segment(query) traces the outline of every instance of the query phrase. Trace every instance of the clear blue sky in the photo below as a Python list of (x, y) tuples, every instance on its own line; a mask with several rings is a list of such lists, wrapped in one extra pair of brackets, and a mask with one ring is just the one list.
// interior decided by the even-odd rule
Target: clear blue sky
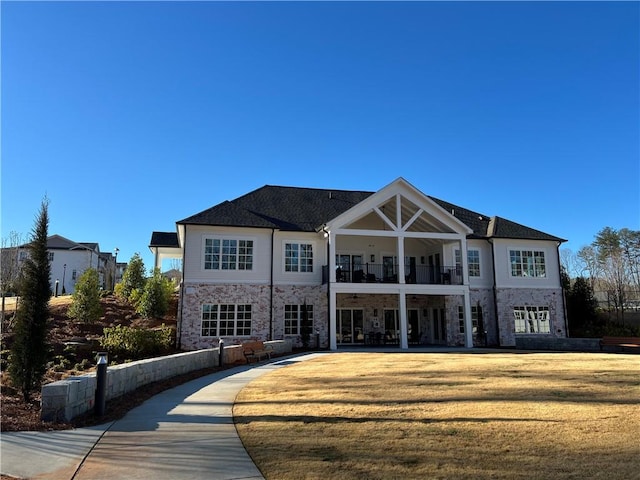
[(238, 2), (5, 2), (1, 3), (2, 77), (2, 238), (12, 231), (29, 234), (43, 196), (50, 198), (50, 231), (78, 242), (98, 242), (102, 252), (120, 248), (119, 261), (140, 252), (148, 268), (153, 265), (148, 246), (152, 230), (174, 231), (176, 221), (267, 184), (375, 191), (401, 176), (426, 193), (487, 215), (498, 215), (569, 240), (563, 247), (575, 251), (588, 244), (603, 227), (640, 229), (640, 4), (636, 2)]

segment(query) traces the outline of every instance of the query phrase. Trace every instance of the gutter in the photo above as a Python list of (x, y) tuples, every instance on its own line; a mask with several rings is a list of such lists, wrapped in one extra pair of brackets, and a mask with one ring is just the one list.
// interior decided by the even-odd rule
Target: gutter
[[(330, 237), (329, 233), (326, 229), (326, 224), (322, 226), (321, 230), (326, 237), (327, 263), (327, 310), (326, 319), (327, 323), (328, 343), (328, 349), (330, 349), (331, 341), (331, 317), (330, 313), (331, 303), (330, 287), (331, 283), (330, 255)], [(321, 347), (318, 345), (318, 349)]]

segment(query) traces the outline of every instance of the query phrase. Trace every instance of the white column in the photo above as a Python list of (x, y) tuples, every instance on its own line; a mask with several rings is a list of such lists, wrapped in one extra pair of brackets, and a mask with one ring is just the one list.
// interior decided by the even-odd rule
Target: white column
[(404, 250), (404, 237), (398, 234), (397, 241), (398, 263), (399, 263), (398, 268), (398, 281), (401, 285), (405, 283), (405, 263), (404, 259), (405, 255)]
[(400, 334), (400, 349), (408, 349), (408, 340), (407, 335), (408, 329), (407, 322), (406, 299), (405, 293), (401, 292), (399, 295), (399, 312)]
[(330, 290), (329, 299), (329, 303), (328, 307), (329, 311), (329, 346), (330, 350), (337, 350), (336, 327), (336, 293), (332, 290)]
[(473, 337), (472, 324), (470, 302), (470, 297), (468, 288), (465, 287), (464, 296), (464, 305), (465, 337), (465, 348), (473, 348)]

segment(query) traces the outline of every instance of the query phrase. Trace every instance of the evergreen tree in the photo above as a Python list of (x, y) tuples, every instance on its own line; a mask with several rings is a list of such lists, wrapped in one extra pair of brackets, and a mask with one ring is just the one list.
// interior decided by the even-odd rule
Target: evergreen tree
[(138, 253), (135, 253), (130, 260), (124, 272), (122, 280), (117, 286), (116, 291), (118, 295), (127, 299), (131, 299), (132, 293), (136, 296), (136, 291), (141, 294), (146, 282), (144, 262)]
[(578, 336), (584, 333), (584, 330), (591, 324), (597, 322), (597, 304), (589, 281), (583, 277), (578, 277), (574, 282), (572, 286), (567, 292), (566, 298), (567, 300), (567, 312), (569, 324), (569, 328), (572, 336)]
[(93, 323), (99, 319), (102, 313), (100, 301), (99, 278), (97, 270), (91, 268), (86, 270), (79, 278), (72, 297), (72, 302), (68, 310), (68, 316), (81, 322), (88, 323)]
[(156, 318), (164, 316), (168, 310), (170, 301), (174, 290), (174, 286), (170, 280), (162, 276), (160, 270), (156, 268), (152, 277), (145, 284), (143, 293), (136, 307), (137, 312), (146, 318)]
[(33, 229), (31, 242), (28, 246), (29, 257), (24, 262), (23, 271), (22, 298), (15, 316), (15, 334), (11, 350), (9, 365), (9, 372), (13, 385), (20, 389), (26, 403), (30, 400), (32, 392), (40, 386), (45, 371), (48, 354), (47, 334), (48, 328), (47, 322), (49, 315), (48, 303), (51, 296), (50, 283), (50, 266), (47, 249), (47, 241), (49, 220), (48, 211), (48, 200), (44, 198)]

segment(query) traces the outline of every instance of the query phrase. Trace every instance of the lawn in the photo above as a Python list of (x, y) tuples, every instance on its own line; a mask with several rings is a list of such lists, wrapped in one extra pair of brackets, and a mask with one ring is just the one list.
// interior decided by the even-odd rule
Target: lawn
[(241, 391), (234, 406), (234, 418), (243, 443), (267, 479), (624, 479), (640, 479), (640, 355), (625, 354), (539, 353), (362, 353), (331, 353), (266, 374)]

